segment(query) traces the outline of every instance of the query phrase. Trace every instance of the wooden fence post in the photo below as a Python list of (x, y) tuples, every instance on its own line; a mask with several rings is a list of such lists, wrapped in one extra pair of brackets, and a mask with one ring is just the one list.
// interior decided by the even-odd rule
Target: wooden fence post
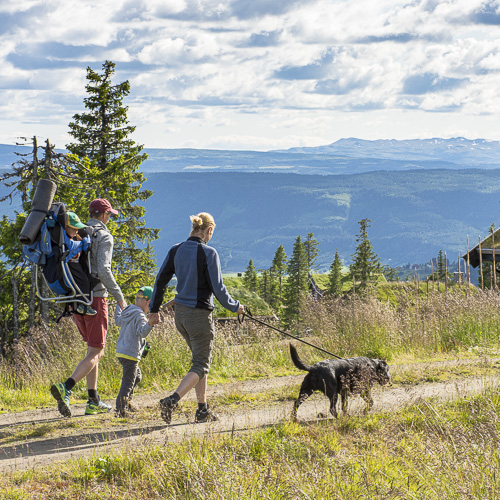
[(478, 249), (479, 247), (480, 268), (480, 275), (481, 285), (481, 289), (484, 290), (484, 283), (483, 264), (482, 260), (481, 241), (481, 236), (479, 236), (479, 244)]
[(492, 237), (492, 241), (493, 261), (492, 270), (493, 286), (494, 290), (497, 290), (496, 270), (496, 264), (495, 247), (494, 234), (495, 230), (493, 228)]

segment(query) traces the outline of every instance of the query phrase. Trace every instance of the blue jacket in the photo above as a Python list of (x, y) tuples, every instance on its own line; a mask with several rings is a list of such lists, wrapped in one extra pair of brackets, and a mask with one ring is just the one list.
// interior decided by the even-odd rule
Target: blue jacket
[(200, 237), (189, 237), (186, 241), (175, 245), (170, 249), (161, 267), (157, 276), (150, 306), (151, 312), (158, 312), (163, 300), (166, 287), (175, 273), (177, 281), (175, 302), (189, 307), (213, 310), (213, 296), (214, 294), (222, 306), (233, 312), (237, 312), (240, 305), (239, 301), (235, 301), (228, 292), (223, 282), (219, 257), (215, 249), (207, 245)]

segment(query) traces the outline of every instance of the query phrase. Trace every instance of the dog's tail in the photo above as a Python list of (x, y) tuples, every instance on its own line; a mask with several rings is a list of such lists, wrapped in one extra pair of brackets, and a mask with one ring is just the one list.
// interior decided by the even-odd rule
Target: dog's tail
[(305, 364), (300, 358), (295, 348), (291, 342), (290, 345), (290, 352), (292, 360), (295, 366), (300, 369), (305, 371), (309, 371), (311, 370), (311, 366)]

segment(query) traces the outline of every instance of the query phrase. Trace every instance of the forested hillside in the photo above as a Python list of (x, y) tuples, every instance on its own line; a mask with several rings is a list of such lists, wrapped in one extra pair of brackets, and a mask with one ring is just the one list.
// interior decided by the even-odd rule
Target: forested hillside
[(148, 226), (161, 228), (160, 240), (154, 243), (159, 262), (163, 259), (170, 245), (185, 238), (189, 231), (189, 215), (204, 210), (212, 212), (218, 224), (212, 244), (219, 249), (224, 271), (242, 271), (251, 257), (257, 267), (268, 267), (277, 247), (282, 244), (289, 253), (296, 235), (313, 232), (320, 245), (319, 263), (324, 270), (331, 264), (337, 247), (342, 260), (348, 261), (355, 248), (355, 237), (358, 227), (357, 222), (363, 218), (371, 218), (370, 238), (383, 263), (394, 266), (407, 263), (428, 262), (441, 249), (446, 250), (450, 260), (457, 260), (459, 252), (465, 251), (467, 233), (474, 245), (479, 235), (485, 236), (489, 226), (497, 221), (500, 195), (500, 170), (443, 170), (399, 172), (373, 172), (356, 175), (325, 176), (313, 175), (238, 173), (149, 173), (145, 187), (156, 192), (146, 203)]

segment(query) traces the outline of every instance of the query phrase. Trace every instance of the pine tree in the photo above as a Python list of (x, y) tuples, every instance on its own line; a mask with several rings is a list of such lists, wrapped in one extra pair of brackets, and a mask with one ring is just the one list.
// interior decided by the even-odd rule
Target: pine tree
[(254, 264), (251, 258), (247, 267), (243, 277), (243, 282), (246, 288), (253, 292), (257, 292), (258, 282), (257, 272)]
[[(107, 60), (102, 67), (104, 73), (100, 74), (87, 67), (87, 84), (86, 89), (88, 96), (84, 101), (86, 112), (74, 115), (70, 126), (70, 134), (76, 141), (66, 146), (69, 152), (81, 159), (88, 158), (91, 162), (87, 170), (93, 179), (98, 179), (98, 184), (95, 190), (89, 193), (85, 200), (87, 212), (90, 196), (106, 198), (120, 211), (119, 219), (110, 221), (109, 228), (115, 238), (115, 249), (113, 257), (113, 265), (117, 279), (125, 294), (134, 292), (139, 284), (144, 281), (144, 274), (155, 268), (152, 252), (139, 248), (158, 238), (159, 229), (146, 228), (144, 219), (145, 208), (137, 203), (147, 200), (153, 193), (148, 190), (142, 190), (142, 185), (145, 179), (142, 173), (138, 171), (140, 165), (148, 156), (141, 152), (144, 146), (135, 144), (129, 137), (136, 128), (128, 124), (127, 115), (128, 108), (123, 105), (123, 99), (130, 93), (130, 83), (126, 81), (115, 85), (111, 82), (115, 69), (115, 64)], [(148, 276), (147, 281), (151, 280), (154, 276)]]
[(446, 271), (446, 264), (444, 255), (442, 249), (440, 249), (438, 253), (437, 261), (437, 265), (436, 269), (437, 273), (437, 279), (439, 280), (443, 280), (445, 279)]
[(284, 248), (281, 244), (276, 251), (272, 263), (272, 267), (278, 282), (277, 290), (278, 296), (278, 300), (280, 306), (283, 299), (283, 289), (284, 277), (286, 276), (287, 264), (287, 256)]
[(304, 247), (307, 255), (307, 259), (309, 274), (312, 274), (317, 268), (316, 262), (319, 251), (318, 247), (319, 245), (318, 241), (314, 237), (314, 233), (308, 233), (305, 241), (304, 242)]
[[(135, 131), (135, 127), (128, 124), (127, 115), (128, 107), (123, 106), (123, 98), (130, 93), (130, 85), (128, 81), (113, 85), (111, 81), (115, 71), (115, 63), (106, 60), (102, 67), (104, 74), (100, 74), (87, 67), (87, 82), (86, 90), (89, 95), (84, 101), (87, 112), (73, 115), (73, 121), (69, 124), (70, 134), (77, 142), (68, 144), (66, 149), (80, 158), (87, 157), (96, 162), (101, 173), (108, 173), (107, 169), (122, 155), (126, 160), (136, 158), (141, 152), (144, 146), (138, 145), (128, 137)], [(147, 159), (143, 154), (141, 161)]]
[(264, 300), (266, 300), (270, 306), (274, 309), (279, 309), (282, 303), (281, 299), (280, 288), (280, 282), (274, 266), (272, 266), (267, 270), (268, 276), (267, 294), (268, 298)]
[(331, 294), (335, 296), (341, 295), (343, 287), (342, 282), (342, 264), (337, 248), (335, 256), (330, 268), (329, 279), (329, 284), (328, 289)]
[(262, 299), (268, 303), (270, 303), (271, 299), (271, 292), (272, 286), (270, 273), (270, 269), (261, 269), (257, 279), (258, 283), (257, 290), (259, 295)]
[(292, 256), (288, 264), (287, 271), (288, 276), (284, 292), (284, 303), (286, 307), (283, 319), (286, 325), (290, 326), (295, 321), (300, 320), (300, 312), (301, 302), (308, 289), (308, 272), (309, 268), (306, 250), (299, 234), (296, 240), (293, 249)]
[(371, 219), (363, 219), (357, 223), (360, 225), (360, 231), (356, 239), (358, 244), (355, 253), (352, 255), (353, 261), (350, 267), (350, 275), (356, 282), (356, 289), (365, 290), (369, 284), (375, 280), (377, 274), (381, 272), (381, 264), (378, 256), (373, 250), (372, 244), (368, 238), (367, 228), (371, 226)]

